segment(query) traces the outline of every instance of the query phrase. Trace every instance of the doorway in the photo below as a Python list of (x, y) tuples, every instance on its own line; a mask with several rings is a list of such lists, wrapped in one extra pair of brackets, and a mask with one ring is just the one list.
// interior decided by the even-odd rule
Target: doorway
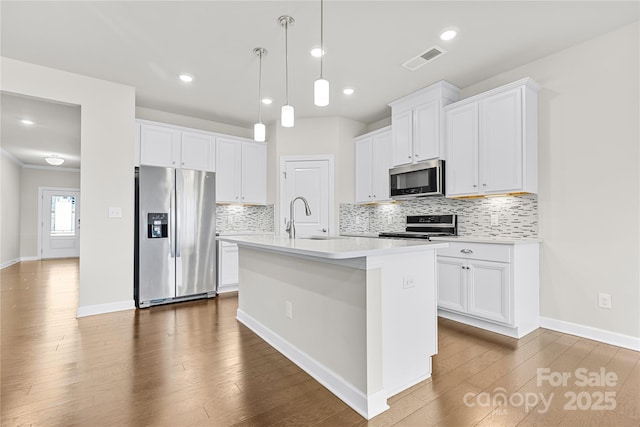
[(40, 207), (39, 211), (40, 237), (40, 259), (79, 257), (80, 235), (80, 191), (76, 189), (56, 188), (40, 188)]
[(281, 158), (279, 228), (281, 234), (285, 234), (286, 225), (289, 220), (291, 199), (301, 195), (307, 199), (311, 212), (311, 216), (306, 216), (303, 202), (296, 202), (294, 208), (296, 236), (321, 235), (330, 235), (333, 229), (334, 164), (332, 155), (321, 155), (319, 156), (288, 156)]

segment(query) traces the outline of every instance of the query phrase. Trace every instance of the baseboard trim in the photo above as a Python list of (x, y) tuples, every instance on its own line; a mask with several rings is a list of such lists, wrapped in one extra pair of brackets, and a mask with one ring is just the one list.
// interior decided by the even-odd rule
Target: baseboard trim
[(368, 420), (388, 409), (386, 391), (383, 389), (371, 395), (367, 396), (334, 372), (278, 335), (242, 310), (237, 309), (237, 320), (246, 326), (311, 376), (362, 416)]
[(33, 261), (41, 259), (37, 257), (19, 257), (21, 258), (16, 258), (5, 262), (1, 264), (0, 265), (0, 269), (3, 269), (10, 266), (20, 262), (27, 261)]
[(519, 339), (525, 336), (539, 327), (533, 324), (520, 327), (513, 327), (505, 326), (463, 315), (445, 310), (438, 309), (437, 316), (455, 321), (503, 335)]
[(79, 306), (77, 310), (77, 318), (101, 314), (103, 314), (121, 311), (135, 309), (135, 304), (133, 300), (128, 300), (111, 303), (101, 304), (85, 306)]
[(601, 342), (636, 351), (640, 351), (640, 338), (592, 327), (540, 316), (540, 327)]

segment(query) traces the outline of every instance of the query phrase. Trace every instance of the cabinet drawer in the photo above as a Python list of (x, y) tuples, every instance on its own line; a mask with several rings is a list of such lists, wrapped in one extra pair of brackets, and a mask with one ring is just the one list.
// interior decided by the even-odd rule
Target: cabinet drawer
[(437, 250), (437, 255), (460, 258), (467, 259), (475, 259), (500, 262), (511, 262), (512, 245), (495, 244), (473, 243), (449, 242), (449, 247), (440, 249)]

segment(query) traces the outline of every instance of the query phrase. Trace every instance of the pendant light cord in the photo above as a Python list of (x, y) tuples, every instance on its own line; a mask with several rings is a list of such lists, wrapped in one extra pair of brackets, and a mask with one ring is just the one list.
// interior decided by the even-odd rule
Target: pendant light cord
[(321, 70), (320, 77), (322, 80), (323, 76), (323, 61), (324, 51), (323, 32), (323, 27), (324, 29), (323, 20), (323, 15), (324, 17), (323, 8), (323, 0), (321, 0), (321, 49), (320, 64)]
[(259, 95), (258, 99), (259, 109), (259, 123), (262, 123), (261, 114), (261, 98), (262, 74), (262, 58), (263, 52), (261, 49), (259, 52)]
[(289, 24), (288, 20), (286, 21), (285, 22), (285, 92), (286, 104), (289, 105), (288, 88), (288, 28)]

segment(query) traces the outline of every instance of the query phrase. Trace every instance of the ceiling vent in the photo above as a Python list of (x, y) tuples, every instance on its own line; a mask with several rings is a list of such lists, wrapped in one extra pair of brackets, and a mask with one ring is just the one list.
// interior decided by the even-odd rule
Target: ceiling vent
[(423, 52), (417, 56), (409, 60), (402, 65), (409, 70), (414, 71), (419, 68), (431, 61), (432, 61), (444, 54), (446, 51), (438, 46), (434, 46)]

